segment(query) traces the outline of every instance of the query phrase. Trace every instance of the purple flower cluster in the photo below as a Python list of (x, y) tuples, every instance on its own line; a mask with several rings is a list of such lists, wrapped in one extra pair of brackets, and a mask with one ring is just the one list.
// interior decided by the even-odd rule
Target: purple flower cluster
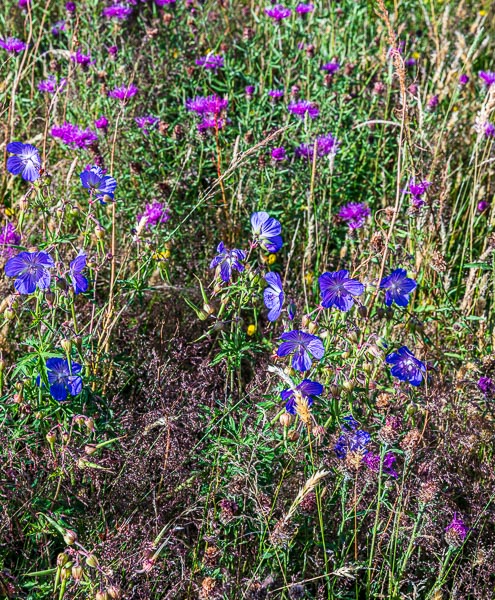
[(155, 127), (159, 121), (159, 118), (149, 115), (147, 116), (141, 116), (134, 119), (139, 128), (141, 129), (145, 135), (149, 135), (149, 130)]
[(122, 101), (129, 99), (135, 96), (139, 91), (137, 87), (133, 84), (129, 84), (128, 86), (120, 86), (115, 88), (108, 93), (109, 97), (118, 99)]
[(274, 21), (279, 22), (291, 16), (292, 12), (291, 9), (280, 4), (277, 4), (272, 7), (265, 8), (265, 14), (274, 20)]
[(339, 459), (345, 459), (349, 451), (364, 454), (368, 453), (367, 446), (371, 441), (371, 437), (369, 433), (363, 430), (359, 429), (359, 425), (352, 415), (343, 418), (344, 423), (341, 426), (342, 433), (339, 437), (334, 447), (334, 451)]
[(491, 85), (495, 84), (495, 72), (489, 71), (479, 71), (479, 76), (483, 81), (486, 86), (486, 87), (490, 87)]
[(322, 65), (321, 70), (325, 71), (331, 75), (335, 74), (340, 68), (340, 66), (339, 62), (338, 62), (334, 60), (334, 61), (329, 62)]
[(365, 224), (366, 220), (371, 214), (371, 210), (366, 203), (353, 203), (351, 202), (342, 207), (337, 216), (342, 220), (346, 222), (351, 230), (354, 229), (361, 228)]
[(17, 54), (23, 51), (27, 48), (27, 44), (17, 38), (13, 37), (9, 37), (5, 39), (0, 39), (0, 47), (7, 51), (8, 53), (13, 54)]
[(0, 256), (5, 258), (9, 258), (13, 255), (15, 251), (13, 247), (19, 245), (21, 240), (20, 234), (16, 231), (15, 226), (11, 223), (7, 223), (4, 227), (0, 229)]
[(86, 68), (90, 65), (95, 63), (95, 61), (91, 59), (91, 55), (89, 54), (83, 54), (80, 49), (79, 47), (76, 52), (76, 53), (71, 55), (70, 60)]
[(420, 207), (424, 205), (425, 201), (423, 197), (431, 183), (425, 180), (416, 183), (413, 178), (408, 185), (407, 189), (403, 190), (403, 193), (411, 195), (414, 207)]
[(196, 60), (195, 64), (209, 70), (217, 70), (224, 67), (224, 56), (220, 55), (209, 54)]
[(61, 90), (65, 87), (67, 82), (66, 78), (62, 78), (59, 83), (54, 75), (50, 75), (47, 79), (40, 82), (37, 87), (40, 92), (45, 93), (53, 94), (57, 91)]
[(338, 139), (337, 141), (330, 133), (316, 138), (315, 142), (298, 146), (295, 151), (296, 157), (302, 157), (310, 159), (308, 160), (313, 160), (314, 152), (316, 146), (316, 157), (333, 156), (337, 153), (339, 145)]
[(154, 202), (152, 203), (146, 204), (144, 212), (142, 214), (138, 214), (137, 217), (138, 221), (141, 221), (141, 219), (146, 218), (146, 226), (147, 228), (155, 226), (167, 222), (170, 218), (169, 209), (165, 204), (158, 202)]
[(76, 125), (66, 122), (61, 126), (53, 127), (50, 132), (53, 137), (58, 138), (65, 144), (73, 148), (87, 148), (93, 144), (98, 138), (97, 134), (89, 128), (82, 130)]
[(306, 114), (312, 119), (316, 119), (319, 115), (319, 109), (314, 103), (309, 101), (304, 100), (302, 101), (290, 103), (288, 107), (288, 111), (302, 119), (305, 119)]
[(187, 100), (185, 105), (187, 110), (195, 113), (202, 117), (202, 121), (197, 126), (199, 131), (203, 132), (211, 128), (215, 128), (222, 129), (226, 121), (226, 120), (220, 116), (225, 112), (228, 106), (228, 99), (219, 97), (215, 94), (205, 97), (198, 96), (192, 99)]
[(101, 13), (103, 17), (108, 18), (112, 18), (119, 19), (123, 20), (128, 18), (132, 13), (133, 9), (123, 4), (114, 4), (105, 8)]
[(302, 15), (310, 13), (314, 11), (314, 4), (308, 3), (299, 3), (296, 7), (295, 12)]

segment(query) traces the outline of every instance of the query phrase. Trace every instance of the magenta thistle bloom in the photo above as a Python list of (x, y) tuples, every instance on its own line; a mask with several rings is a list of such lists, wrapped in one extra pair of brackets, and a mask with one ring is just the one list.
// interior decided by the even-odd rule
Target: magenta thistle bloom
[(216, 70), (224, 67), (224, 57), (221, 55), (217, 55), (209, 54), (196, 60), (195, 64), (202, 67), (206, 69)]
[(51, 75), (47, 79), (40, 82), (37, 87), (40, 92), (53, 94), (57, 91), (61, 90), (65, 87), (66, 83), (66, 78), (62, 78), (58, 84), (55, 76)]
[(97, 134), (88, 128), (84, 130), (81, 129), (76, 125), (67, 122), (60, 126), (56, 126), (51, 129), (51, 136), (58, 138), (65, 144), (74, 148), (87, 148), (93, 144), (98, 138)]
[(57, 36), (63, 31), (65, 31), (66, 22), (64, 20), (60, 20), (60, 21), (55, 22), (51, 29), (51, 31), (52, 35)]
[(114, 45), (108, 47), (107, 50), (109, 54), (113, 57), (114, 57), (117, 55), (118, 51), (118, 47)]
[(255, 86), (253, 85), (249, 85), (245, 87), (245, 93), (248, 98), (251, 98), (255, 91)]
[(211, 129), (217, 129), (219, 130), (223, 129), (226, 123), (230, 122), (230, 120), (214, 117), (204, 117), (201, 121), (197, 126), (198, 132), (204, 133)]
[(327, 72), (328, 73), (333, 75), (334, 74), (340, 69), (340, 64), (336, 61), (330, 61), (332, 62), (325, 63), (320, 69)]
[(291, 9), (284, 6), (280, 4), (276, 4), (274, 7), (265, 8), (265, 14), (271, 18), (275, 21), (278, 22), (291, 16), (292, 12)]
[(484, 212), (488, 209), (490, 205), (488, 201), (484, 200), (481, 200), (477, 205), (477, 209), (480, 213)]
[(412, 196), (413, 204), (414, 206), (419, 207), (425, 204), (425, 201), (422, 197), (426, 192), (431, 183), (425, 180), (424, 180), (416, 184), (413, 178), (408, 186), (408, 188), (402, 191), (406, 194), (410, 194)]
[(289, 104), (288, 109), (291, 113), (299, 117), (300, 118), (304, 118), (307, 113), (312, 120), (319, 116), (319, 109), (314, 102), (307, 101), (303, 100)]
[(461, 74), (459, 78), (459, 85), (461, 86), (465, 86), (469, 81), (469, 76), (465, 74)]
[(152, 203), (146, 204), (145, 209), (143, 213), (137, 215), (138, 221), (141, 221), (141, 219), (146, 218), (146, 228), (152, 227), (167, 222), (170, 218), (169, 209), (165, 204), (158, 202), (154, 202)]
[(308, 406), (312, 405), (314, 401), (314, 396), (322, 395), (324, 387), (319, 383), (305, 378), (301, 383), (297, 385), (295, 389), (289, 389), (283, 390), (279, 393), (282, 399), (286, 404), (285, 407), (287, 412), (293, 415), (295, 415), (297, 411), (296, 406), (296, 394), (302, 396), (307, 402)]
[(335, 307), (341, 311), (346, 312), (350, 310), (354, 304), (354, 298), (361, 295), (365, 289), (364, 285), (358, 281), (349, 277), (349, 271), (345, 270), (341, 270), (336, 272), (326, 272), (319, 277), (319, 284), (322, 300), (322, 306), (325, 308)]
[(96, 62), (91, 60), (91, 55), (89, 54), (83, 54), (79, 48), (78, 48), (76, 52), (76, 53), (71, 55), (70, 60), (84, 67), (88, 67), (90, 65), (95, 63)]
[(273, 89), (275, 90), (269, 90), (268, 92), (268, 96), (275, 100), (283, 98), (284, 94), (285, 93), (283, 89), (277, 90)]
[(95, 120), (94, 124), (97, 129), (101, 129), (105, 130), (107, 129), (109, 124), (108, 120), (105, 116), (101, 116), (101, 117)]
[(215, 94), (205, 97), (198, 96), (193, 99), (188, 99), (185, 105), (187, 110), (202, 116), (218, 116), (228, 108), (228, 99), (219, 97)]
[(108, 18), (122, 19), (126, 19), (133, 13), (133, 9), (129, 7), (122, 4), (115, 4), (102, 10), (102, 16)]
[(72, 13), (76, 11), (76, 6), (75, 2), (71, 1), (67, 1), (65, 5), (65, 8), (67, 12)]
[(479, 76), (483, 81), (486, 86), (489, 87), (495, 83), (495, 72), (487, 71), (479, 71)]
[(41, 164), (41, 160), (38, 149), (34, 146), (30, 144), (24, 144), (20, 142), (12, 142), (7, 144), (6, 151), (14, 155), (7, 159), (7, 171), (16, 176), (20, 174), (23, 179), (27, 181), (32, 182), (38, 179), (40, 175)]
[(176, 0), (155, 0), (155, 4), (159, 7), (161, 7), (172, 4), (175, 4)]
[[(392, 452), (387, 452), (383, 459), (382, 468), (382, 472), (383, 472), (397, 479), (398, 474), (393, 467), (396, 460), (396, 456)], [(381, 460), (380, 459), (380, 455), (369, 452), (363, 457), (363, 463), (371, 470), (375, 472), (379, 472)]]
[(159, 121), (159, 118), (150, 115), (146, 116), (136, 117), (135, 121), (138, 127), (142, 129), (144, 134), (148, 135), (150, 129), (155, 127)]
[(403, 346), (395, 352), (390, 353), (386, 357), (386, 362), (392, 366), (391, 371), (391, 375), (402, 381), (406, 381), (415, 386), (419, 386), (423, 379), (423, 375), (426, 371), (426, 366), (423, 362), (416, 358), (406, 346)]
[(86, 268), (86, 255), (84, 252), (80, 252), (74, 260), (70, 262), (69, 271), (69, 275), (75, 295), (86, 292), (89, 286), (88, 279), (82, 275), (82, 271)]
[(284, 147), (276, 147), (271, 150), (271, 158), (275, 161), (283, 161), (287, 159), (287, 156), (286, 151)]
[(427, 107), (431, 110), (432, 110), (437, 107), (439, 103), (439, 99), (438, 95), (434, 95), (429, 99), (427, 103)]
[(265, 306), (269, 309), (268, 320), (272, 322), (278, 319), (282, 311), (282, 307), (284, 302), (284, 293), (282, 287), (282, 281), (280, 275), (275, 272), (270, 272), (265, 275), (265, 280), (269, 286), (265, 289), (263, 294)]
[(324, 346), (322, 340), (316, 336), (300, 330), (295, 330), (281, 334), (280, 339), (284, 341), (279, 347), (277, 351), (277, 356), (282, 357), (293, 354), (291, 366), (296, 370), (304, 372), (310, 369), (312, 365), (312, 357), (319, 360), (324, 356)]
[(15, 230), (15, 226), (11, 223), (7, 223), (0, 231), (0, 256), (6, 257), (10, 257), (14, 254), (15, 250), (12, 246), (16, 246), (20, 244), (21, 238), (20, 234)]
[(463, 520), (454, 513), (453, 519), (449, 525), (445, 528), (446, 534), (446, 539), (451, 545), (456, 546), (462, 543), (465, 539), (469, 530), (469, 528), (464, 524)]
[(50, 288), (51, 278), (50, 269), (54, 267), (54, 261), (48, 253), (42, 252), (21, 252), (16, 256), (10, 258), (5, 265), (5, 274), (9, 277), (16, 277), (14, 285), (16, 290), (21, 294), (32, 294), (37, 288), (41, 290)]
[(386, 306), (391, 306), (394, 302), (399, 306), (404, 307), (408, 305), (409, 301), (409, 294), (417, 287), (417, 283), (412, 279), (407, 277), (407, 271), (404, 269), (396, 269), (391, 274), (381, 280), (380, 289), (386, 289), (385, 300)]
[(484, 135), (487, 137), (494, 137), (495, 135), (495, 126), (493, 123), (489, 122), (486, 122), (484, 126)]
[(115, 88), (108, 93), (109, 97), (115, 98), (123, 101), (131, 98), (135, 96), (138, 92), (138, 88), (133, 84), (129, 84), (128, 86), (120, 86)]
[(299, 3), (296, 7), (295, 11), (299, 14), (306, 14), (310, 13), (314, 11), (314, 5), (309, 3)]
[(495, 393), (495, 384), (491, 378), (486, 376), (481, 376), (477, 383), (478, 389), (484, 394), (488, 396), (493, 396)]
[(362, 227), (365, 223), (366, 219), (371, 215), (371, 211), (366, 203), (349, 203), (342, 207), (338, 213), (338, 217), (347, 223), (350, 229), (356, 229)]
[(30, 0), (19, 0), (18, 3), (18, 7), (20, 8), (24, 8), (28, 6), (30, 4)]
[[(337, 153), (340, 142), (329, 133), (325, 135), (316, 138), (316, 151), (317, 157), (323, 157), (328, 155), (333, 156)], [(295, 153), (297, 157), (302, 157), (307, 158), (312, 161), (315, 147), (315, 142), (308, 144), (302, 144), (296, 148)]]
[(242, 263), (246, 258), (246, 254), (244, 251), (237, 249), (228, 250), (222, 241), (217, 248), (217, 256), (210, 262), (210, 269), (215, 268), (224, 282), (227, 282), (231, 280), (233, 270), (240, 272), (244, 271), (245, 267)]
[(5, 39), (0, 39), (0, 46), (4, 49), (9, 53), (13, 54), (17, 54), (23, 51), (27, 48), (27, 44), (17, 38), (13, 37), (9, 37)]

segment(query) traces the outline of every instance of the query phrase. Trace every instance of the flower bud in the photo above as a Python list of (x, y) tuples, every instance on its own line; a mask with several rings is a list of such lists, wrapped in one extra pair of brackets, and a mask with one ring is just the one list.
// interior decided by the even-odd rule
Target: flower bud
[(82, 338), (78, 336), (77, 336), (73, 338), (73, 342), (76, 347), (80, 353), (82, 350)]
[(92, 568), (96, 568), (98, 565), (99, 564), (97, 559), (95, 555), (91, 554), (87, 556), (86, 561), (87, 566), (88, 566)]
[(306, 328), (309, 324), (310, 322), (310, 320), (309, 316), (305, 315), (304, 314), (301, 321), (302, 327)]
[(350, 357), (350, 352), (348, 351), (343, 351), (341, 355), (342, 359), (346, 360), (347, 359)]
[(50, 446), (53, 446), (56, 440), (56, 432), (54, 431), (49, 431), (45, 436)]
[(109, 596), (107, 592), (108, 591), (99, 591), (101, 592), (97, 592), (95, 596), (95, 600), (109, 600), (110, 597)]
[(71, 352), (72, 344), (71, 340), (67, 339), (63, 339), (60, 344), (63, 350), (68, 354)]
[(362, 305), (358, 307), (358, 311), (359, 315), (363, 318), (367, 318), (368, 310), (366, 306)]
[(372, 372), (374, 366), (373, 363), (369, 362), (365, 362), (363, 365), (363, 370), (367, 373), (371, 373), (371, 370)]
[(114, 585), (111, 585), (107, 590), (109, 596), (114, 600), (120, 600), (122, 596), (120, 588)]
[(96, 227), (94, 232), (95, 236), (98, 240), (102, 240), (103, 239), (105, 235), (105, 231), (102, 227), (98, 226)]
[(294, 442), (298, 440), (300, 438), (300, 434), (298, 430), (292, 430), (288, 433), (287, 437), (289, 441)]
[(351, 380), (345, 380), (342, 385), (342, 388), (343, 386), (344, 390), (349, 391), (349, 392), (353, 390), (355, 386), (354, 382)]
[(63, 537), (64, 541), (68, 546), (72, 545), (77, 541), (78, 537), (76, 532), (68, 529), (65, 533)]
[(289, 427), (291, 424), (293, 419), (291, 414), (286, 412), (280, 416), (280, 422), (283, 427)]
[(70, 569), (66, 568), (62, 568), (60, 572), (60, 579), (63, 581), (67, 580), (70, 576), (71, 572)]
[(70, 435), (68, 432), (64, 431), (61, 435), (62, 441), (65, 445), (66, 444), (68, 443), (70, 439)]
[(87, 417), (85, 421), (86, 427), (89, 433), (93, 432), (95, 428), (94, 424), (94, 420), (90, 417)]
[(198, 318), (202, 321), (204, 321), (208, 318), (208, 314), (202, 311), (198, 311), (197, 314)]
[(94, 454), (97, 450), (97, 448), (95, 444), (86, 444), (84, 448), (84, 452), (88, 455), (90, 455)]
[(213, 314), (215, 311), (214, 307), (206, 303), (205, 303), (203, 307), (203, 311), (209, 315)]
[(62, 567), (68, 562), (69, 558), (69, 556), (65, 553), (59, 553), (57, 557), (57, 565), (58, 567)]
[(4, 313), (6, 319), (10, 321), (11, 321), (15, 318), (15, 314), (13, 310), (11, 308), (7, 308)]
[(78, 581), (82, 578), (83, 572), (83, 568), (79, 565), (74, 565), (71, 570), (72, 577), (77, 581)]
[(352, 331), (350, 331), (347, 336), (348, 340), (352, 342), (353, 343), (357, 343), (358, 339), (358, 333), (354, 330)]
[(318, 326), (317, 323), (313, 322), (310, 322), (308, 325), (308, 329), (309, 333), (314, 334), (318, 330)]
[(337, 397), (340, 395), (340, 391), (341, 391), (339, 386), (335, 384), (334, 384), (330, 386), (330, 390), (332, 397)]

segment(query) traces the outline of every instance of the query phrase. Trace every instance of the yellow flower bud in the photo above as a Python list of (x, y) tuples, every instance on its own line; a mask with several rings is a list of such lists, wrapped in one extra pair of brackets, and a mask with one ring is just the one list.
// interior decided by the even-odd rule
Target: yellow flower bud
[(250, 324), (247, 328), (247, 334), (248, 336), (252, 336), (256, 333), (256, 329), (257, 329), (255, 324)]

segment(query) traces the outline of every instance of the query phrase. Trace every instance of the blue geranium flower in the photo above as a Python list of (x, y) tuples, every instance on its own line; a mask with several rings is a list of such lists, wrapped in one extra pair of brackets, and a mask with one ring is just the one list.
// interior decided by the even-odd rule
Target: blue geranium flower
[(222, 241), (217, 248), (218, 255), (210, 262), (210, 268), (215, 268), (219, 267), (220, 275), (221, 279), (225, 282), (230, 281), (232, 274), (232, 270), (236, 270), (240, 272), (244, 271), (245, 266), (240, 263), (246, 258), (246, 254), (244, 251), (237, 249), (228, 250)]
[[(82, 378), (78, 374), (82, 371), (82, 366), (76, 362), (69, 363), (67, 359), (59, 358), (54, 357), (46, 360), (47, 377), (50, 385), (49, 389), (53, 398), (58, 401), (65, 401), (68, 395), (76, 396), (82, 391)], [(37, 382), (39, 386), (42, 380), (39, 376)]]
[(323, 391), (323, 386), (319, 383), (305, 378), (301, 383), (297, 385), (295, 389), (287, 389), (280, 392), (282, 400), (286, 402), (286, 411), (291, 414), (296, 415), (296, 393), (298, 393), (307, 400), (308, 406), (312, 405), (314, 400), (313, 396), (320, 395)]
[(321, 359), (324, 354), (324, 348), (322, 340), (318, 337), (303, 331), (298, 330), (294, 330), (282, 334), (280, 338), (283, 342), (278, 349), (277, 354), (280, 358), (293, 353), (292, 364), (293, 368), (300, 371), (306, 371), (310, 369), (312, 364), (312, 356), (316, 359)]
[(274, 272), (270, 272), (265, 275), (265, 279), (269, 286), (263, 292), (265, 306), (269, 309), (268, 320), (272, 322), (278, 319), (281, 313), (284, 300), (284, 293), (282, 287), (282, 281), (280, 275)]
[(91, 169), (83, 171), (80, 175), (80, 179), (83, 187), (89, 190), (92, 196), (103, 204), (106, 204), (105, 197), (109, 197), (110, 201), (114, 199), (114, 193), (117, 186), (116, 180), (111, 175), (105, 175), (103, 169), (97, 166), (93, 166)]
[(41, 160), (38, 149), (34, 146), (30, 144), (24, 144), (20, 142), (11, 142), (6, 146), (7, 152), (14, 154), (14, 156), (9, 157), (7, 161), (7, 170), (14, 175), (20, 175), (25, 180), (31, 182), (37, 180), (40, 176)]
[(41, 252), (22, 252), (15, 256), (9, 259), (5, 265), (5, 272), (8, 277), (16, 277), (15, 284), (15, 289), (21, 294), (32, 294), (37, 288), (41, 290), (50, 288), (51, 278), (50, 270), (54, 265), (54, 261), (48, 253), (40, 251)]
[(396, 269), (389, 275), (383, 279), (380, 284), (380, 289), (386, 289), (385, 300), (385, 304), (390, 307), (394, 301), (399, 306), (404, 307), (408, 305), (409, 299), (409, 294), (417, 287), (417, 283), (412, 279), (407, 277), (407, 272), (403, 269)]
[(74, 260), (70, 262), (69, 274), (75, 294), (83, 293), (87, 291), (88, 287), (88, 282), (87, 278), (82, 275), (82, 271), (86, 268), (86, 254), (81, 252)]
[(354, 296), (360, 296), (364, 291), (364, 285), (354, 279), (349, 278), (349, 271), (345, 270), (334, 272), (326, 272), (319, 277), (319, 283), (322, 299), (322, 306), (326, 308), (335, 307), (341, 311), (346, 312), (350, 310), (354, 303)]
[(281, 226), (280, 222), (265, 212), (256, 212), (251, 215), (251, 223), (255, 242), (259, 243), (267, 252), (276, 253), (281, 249), (283, 242), (281, 235)]
[(415, 386), (419, 386), (423, 379), (423, 375), (426, 371), (426, 366), (423, 362), (416, 358), (405, 345), (397, 350), (397, 352), (393, 352), (386, 356), (386, 362), (392, 365), (391, 374), (399, 380), (408, 382)]
[(344, 418), (344, 423), (340, 426), (343, 432), (338, 439), (334, 447), (334, 451), (339, 459), (344, 459), (346, 456), (348, 451), (354, 452), (358, 452), (365, 454), (368, 452), (367, 447), (371, 440), (370, 434), (364, 430), (358, 429), (358, 422), (350, 415)]

